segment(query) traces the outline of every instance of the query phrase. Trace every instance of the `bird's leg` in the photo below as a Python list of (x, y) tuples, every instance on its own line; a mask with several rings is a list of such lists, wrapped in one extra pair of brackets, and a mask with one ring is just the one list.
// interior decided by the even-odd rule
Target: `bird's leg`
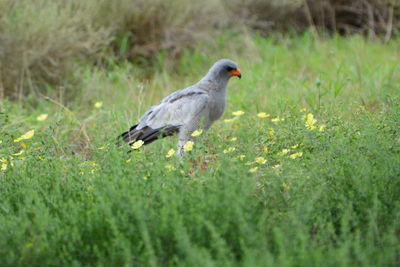
[(187, 142), (189, 140), (188, 136), (188, 132), (187, 129), (180, 129), (178, 136), (178, 146), (176, 154), (181, 157), (184, 156), (185, 152), (184, 150), (184, 146)]

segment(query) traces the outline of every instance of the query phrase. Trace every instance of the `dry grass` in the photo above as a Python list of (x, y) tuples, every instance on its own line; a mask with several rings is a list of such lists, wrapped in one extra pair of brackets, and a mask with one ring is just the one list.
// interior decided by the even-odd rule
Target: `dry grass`
[(165, 49), (176, 55), (182, 48), (190, 46), (198, 39), (206, 39), (217, 24), (224, 23), (224, 17), (218, 1), (211, 0), (199, 3), (190, 3), (185, 0), (155, 0), (151, 1), (141, 0), (120, 0), (116, 1), (100, 0), (81, 1), (77, 0), (68, 1), (34, 0), (5, 0), (0, 3), (0, 85), (1, 97), (6, 95), (17, 99), (34, 88), (35, 92), (44, 90), (46, 85), (59, 86), (69, 88), (68, 84), (80, 78), (74, 76), (77, 64), (81, 61), (92, 62), (101, 60), (103, 55), (127, 58), (134, 61), (139, 58), (151, 56), (161, 49)]
[(191, 47), (199, 41), (212, 41), (219, 33), (218, 29), (235, 27), (241, 25), (268, 33), (272, 31), (284, 31), (295, 29), (301, 32), (312, 26), (316, 34), (320, 28), (345, 33), (364, 33), (373, 38), (377, 35), (382, 35), (387, 42), (398, 27), (399, 7), (396, 1), (390, 4), (375, 0), (291, 0), (279, 1), (249, 0), (245, 1), (209, 0), (199, 2), (184, 0), (89, 0), (85, 1), (75, 0), (2, 0), (0, 4), (0, 98), (20, 99), (29, 93), (37, 95), (51, 90), (66, 99), (76, 95), (81, 87), (82, 74), (78, 71), (82, 65), (93, 64), (99, 65), (117, 60), (127, 60), (141, 63), (148, 62), (161, 51), (167, 51), (169, 58), (175, 58), (185, 49)]

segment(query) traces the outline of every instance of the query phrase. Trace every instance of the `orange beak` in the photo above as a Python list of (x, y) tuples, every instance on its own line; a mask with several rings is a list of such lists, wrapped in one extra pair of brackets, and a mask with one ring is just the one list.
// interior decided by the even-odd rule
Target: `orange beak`
[(239, 68), (236, 68), (238, 69), (229, 72), (230, 75), (232, 76), (236, 76), (240, 78), (241, 78), (241, 72)]

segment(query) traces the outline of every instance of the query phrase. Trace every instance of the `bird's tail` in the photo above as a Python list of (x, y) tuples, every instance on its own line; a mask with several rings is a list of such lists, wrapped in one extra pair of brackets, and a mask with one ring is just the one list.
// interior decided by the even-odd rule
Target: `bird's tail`
[(146, 126), (140, 129), (136, 129), (138, 125), (134, 125), (128, 130), (130, 131), (125, 132), (120, 135), (120, 139), (121, 137), (125, 143), (131, 144), (137, 141), (141, 140), (145, 143), (143, 144), (146, 145), (158, 139), (158, 138), (162, 138), (173, 135), (179, 131), (180, 126), (166, 126), (154, 129), (148, 126)]

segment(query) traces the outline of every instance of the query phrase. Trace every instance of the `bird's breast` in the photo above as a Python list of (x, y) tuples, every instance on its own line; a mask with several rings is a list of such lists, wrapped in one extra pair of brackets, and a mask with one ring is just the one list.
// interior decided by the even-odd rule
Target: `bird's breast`
[(219, 119), (223, 114), (224, 112), (226, 99), (226, 95), (224, 94), (216, 94), (218, 95), (214, 95), (211, 99), (212, 99), (209, 103), (210, 111), (209, 115), (210, 119), (211, 122), (215, 122), (214, 121)]

